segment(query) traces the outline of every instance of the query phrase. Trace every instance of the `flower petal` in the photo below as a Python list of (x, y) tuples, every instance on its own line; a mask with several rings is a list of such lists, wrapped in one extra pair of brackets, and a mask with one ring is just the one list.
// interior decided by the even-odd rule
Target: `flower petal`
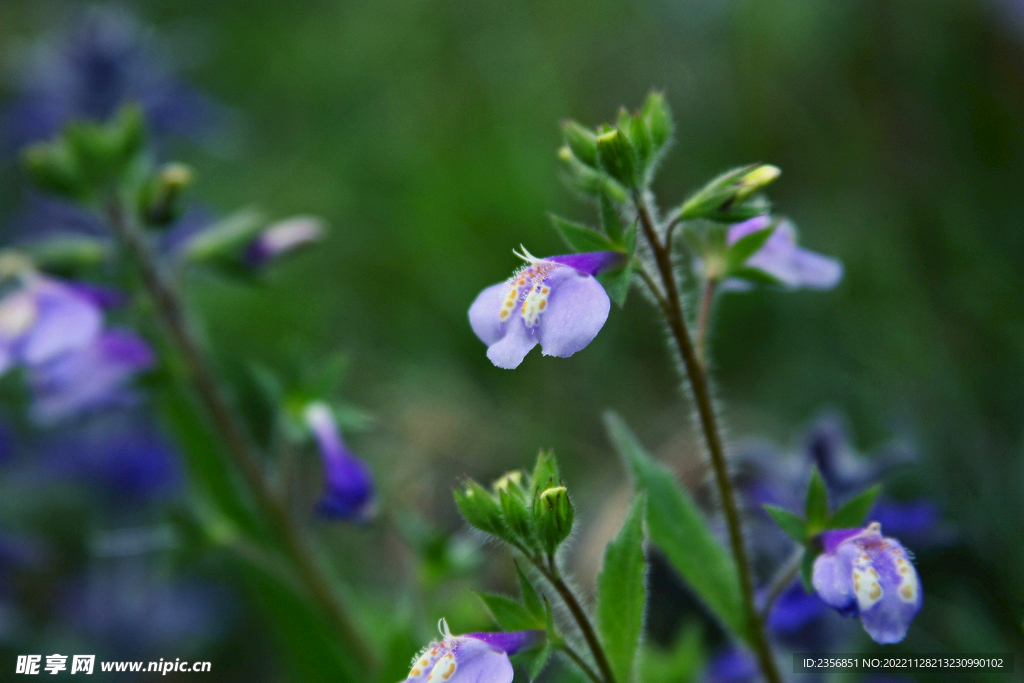
[(840, 547), (835, 554), (823, 553), (815, 561), (813, 566), (812, 583), (819, 597), (828, 605), (848, 616), (856, 613), (857, 605), (852, 576), (854, 558), (861, 553), (854, 544), (845, 544)]
[(526, 355), (538, 342), (535, 334), (527, 329), (521, 318), (517, 315), (505, 324), (504, 334), (498, 341), (490, 345), (487, 352), (487, 356), (495, 366), (505, 369), (513, 369), (517, 367)]
[(785, 286), (791, 288), (806, 287), (816, 289), (829, 289), (837, 285), (843, 274), (843, 267), (840, 261), (797, 246), (795, 229), (789, 221), (781, 221), (775, 230), (761, 249), (747, 260), (746, 265), (764, 271), (777, 279)]
[(541, 630), (525, 630), (527, 631), (504, 632), (482, 632), (466, 634), (462, 637), (474, 638), (485, 642), (495, 648), (510, 654), (515, 654), (521, 650), (529, 648), (539, 643), (545, 637), (545, 632)]
[(549, 261), (569, 266), (584, 274), (593, 275), (624, 265), (628, 257), (625, 253), (614, 251), (599, 251), (547, 257), (541, 260)]
[(457, 667), (450, 679), (430, 681), (432, 683), (511, 683), (513, 679), (513, 668), (506, 653), (493, 647), (479, 639), (460, 637), (454, 647), (454, 653)]
[(609, 297), (599, 282), (589, 275), (584, 275), (573, 269), (559, 268), (547, 279), (551, 290), (546, 311), (541, 315), (539, 325), (539, 338), (544, 355), (563, 357), (568, 357), (587, 346), (596, 336), (607, 320), (610, 309)]
[(489, 346), (493, 345), (503, 337), (504, 333), (499, 316), (502, 304), (508, 290), (508, 284), (502, 281), (483, 290), (474, 301), (468, 312), (470, 324), (474, 332), (483, 343)]
[(885, 543), (869, 545), (866, 550), (872, 568), (878, 575), (877, 582), (882, 595), (868, 607), (862, 605), (860, 617), (865, 629), (872, 639), (881, 644), (890, 644), (902, 641), (911, 623), (922, 606), (922, 594), (918, 575), (901, 545), (893, 539), (886, 539)]
[(102, 311), (93, 302), (61, 284), (47, 281), (37, 285), (38, 318), (26, 336), (22, 350), (23, 360), (30, 365), (40, 364), (66, 352), (85, 347), (98, 336), (102, 327)]

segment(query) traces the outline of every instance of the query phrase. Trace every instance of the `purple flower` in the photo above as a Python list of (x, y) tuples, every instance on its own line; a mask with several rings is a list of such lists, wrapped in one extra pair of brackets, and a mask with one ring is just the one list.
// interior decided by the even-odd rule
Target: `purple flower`
[(297, 216), (268, 226), (250, 244), (246, 251), (245, 258), (248, 263), (255, 266), (262, 266), (270, 261), (292, 253), (296, 250), (315, 243), (323, 239), (324, 229), (322, 224), (317, 218), (306, 216)]
[(10, 147), (17, 149), (30, 142), (50, 138), (68, 121), (75, 119), (107, 120), (128, 102), (137, 102), (144, 110), (150, 129), (158, 135), (209, 132), (222, 115), (216, 105), (174, 78), (173, 71), (158, 46), (159, 41), (154, 34), (123, 11), (94, 9), (81, 14), (70, 29), (34, 45), (21, 66), (18, 87), (20, 96), (5, 114), (3, 123)]
[(109, 329), (94, 339), (92, 344), (67, 352), (33, 368), (31, 380), (33, 397), (32, 415), (39, 423), (48, 423), (89, 410), (126, 402), (133, 397), (127, 386), (134, 375), (152, 366), (155, 360), (154, 354), (146, 342), (129, 330)]
[(61, 282), (33, 273), (22, 275), (22, 286), (0, 299), (0, 375), (15, 365), (37, 366), (49, 362), (62, 355), (85, 348), (97, 338), (102, 327), (102, 312), (93, 300)]
[(745, 650), (729, 647), (720, 652), (713, 657), (705, 670), (704, 679), (706, 683), (753, 683), (760, 680), (760, 671), (757, 661), (752, 654)]
[(863, 529), (848, 529), (827, 531), (822, 534), (824, 553), (814, 562), (812, 582), (822, 600), (845, 616), (859, 616), (867, 633), (878, 643), (887, 644), (900, 642), (905, 636), (910, 624), (922, 606), (922, 592), (919, 579), (908, 553), (897, 540), (881, 536), (881, 526), (876, 522)]
[(373, 480), (369, 468), (346, 448), (330, 408), (324, 402), (313, 402), (305, 410), (305, 421), (312, 431), (320, 450), (324, 468), (325, 490), (317, 504), (317, 512), (326, 518), (356, 521), (365, 521), (372, 515), (374, 504)]
[(515, 369), (531, 349), (540, 342), (544, 355), (568, 357), (587, 346), (602, 328), (609, 314), (610, 301), (603, 287), (593, 276), (603, 271), (621, 266), (626, 256), (617, 252), (593, 252), (537, 259), (523, 249), (523, 254), (515, 253), (527, 263), (507, 281), (490, 286), (480, 293), (469, 309), (469, 321), (474, 332), (488, 347), (487, 356), (498, 368)]
[[(843, 265), (838, 260), (824, 256), (798, 246), (795, 226), (784, 219), (777, 224), (774, 231), (761, 248), (746, 260), (745, 265), (763, 271), (777, 280), (786, 289), (806, 288), (823, 290), (835, 287), (843, 277)], [(728, 242), (730, 246), (745, 235), (765, 229), (772, 223), (770, 216), (762, 215), (731, 226), (728, 231)], [(726, 289), (741, 290), (749, 288), (749, 284), (739, 280), (729, 280), (726, 284)]]
[(445, 622), (441, 620), (440, 624), (443, 640), (432, 643), (418, 654), (406, 679), (407, 683), (510, 683), (513, 679), (513, 669), (509, 659), (509, 655), (536, 645), (544, 638), (544, 631), (530, 631), (487, 633), (473, 633), (452, 637)]

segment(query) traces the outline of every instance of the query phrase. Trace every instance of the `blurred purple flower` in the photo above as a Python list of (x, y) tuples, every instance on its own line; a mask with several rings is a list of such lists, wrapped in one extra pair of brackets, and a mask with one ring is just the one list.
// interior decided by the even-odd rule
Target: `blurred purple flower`
[(155, 361), (153, 351), (141, 337), (125, 329), (108, 329), (94, 339), (92, 344), (67, 352), (33, 368), (31, 379), (33, 393), (32, 416), (39, 423), (51, 423), (89, 410), (130, 403), (135, 397), (128, 385), (136, 374), (151, 367)]
[(745, 650), (732, 647), (728, 647), (715, 655), (708, 664), (704, 676), (705, 683), (752, 683), (761, 680), (760, 671), (757, 661), (752, 654)]
[(845, 616), (859, 616), (867, 633), (879, 644), (899, 643), (905, 636), (911, 622), (921, 608), (923, 596), (918, 575), (907, 552), (897, 540), (881, 536), (881, 527), (877, 522), (863, 529), (848, 529), (827, 531), (822, 534), (824, 552), (815, 561), (813, 571), (813, 586), (822, 600)]
[(812, 463), (817, 466), (835, 502), (841, 502), (879, 481), (894, 468), (913, 460), (913, 455), (902, 447), (886, 447), (869, 459), (856, 454), (850, 444), (843, 421), (837, 415), (825, 415), (817, 420), (809, 432), (805, 447)]
[(487, 356), (498, 368), (515, 369), (531, 349), (540, 342), (544, 356), (568, 357), (587, 346), (602, 328), (609, 314), (610, 301), (603, 287), (593, 276), (599, 273), (623, 265), (626, 255), (616, 252), (595, 252), (549, 257), (540, 260), (524, 250), (515, 254), (528, 263), (507, 281), (490, 286), (480, 293), (469, 309), (469, 321), (474, 332), (488, 347)]
[[(840, 261), (800, 247), (797, 243), (796, 229), (790, 221), (782, 220), (776, 226), (774, 231), (761, 248), (746, 260), (746, 266), (759, 270), (773, 277), (786, 289), (806, 288), (823, 290), (835, 287), (843, 277), (843, 267)], [(772, 223), (772, 217), (762, 215), (731, 226), (728, 231), (728, 244), (731, 245), (746, 235), (765, 229)], [(750, 289), (750, 284), (735, 278), (725, 283), (724, 288), (734, 290)]]
[(59, 281), (32, 272), (22, 276), (20, 286), (0, 299), (0, 375), (16, 365), (35, 367), (55, 360), (62, 355), (86, 348), (96, 340), (102, 327), (102, 311), (91, 299)]
[(37, 449), (42, 453), (41, 475), (47, 482), (68, 478), (95, 484), (122, 503), (127, 499), (163, 495), (175, 492), (183, 477), (178, 457), (171, 444), (152, 418), (143, 409), (108, 411), (92, 415), (89, 419), (75, 422), (44, 435)]
[(125, 103), (136, 102), (144, 109), (150, 130), (156, 134), (199, 135), (214, 128), (222, 114), (212, 101), (178, 81), (159, 45), (159, 37), (122, 10), (91, 8), (80, 13), (64, 31), (37, 42), (22, 64), (15, 87), (19, 95), (4, 117), (8, 146), (16, 150), (29, 143), (50, 138), (72, 119), (108, 120)]
[(372, 476), (368, 467), (348, 450), (343, 441), (330, 407), (322, 402), (314, 402), (307, 406), (304, 417), (316, 440), (321, 454), (324, 470), (325, 489), (316, 506), (317, 512), (325, 518), (364, 522), (372, 516), (374, 505), (374, 493)]
[(322, 223), (317, 218), (308, 216), (297, 216), (271, 225), (264, 229), (248, 247), (245, 256), (247, 262), (254, 266), (262, 266), (273, 260), (277, 259), (320, 241), (325, 233)]
[(415, 658), (406, 683), (511, 683), (513, 679), (513, 668), (509, 659), (509, 655), (536, 645), (544, 638), (544, 631), (530, 631), (487, 633), (472, 633), (453, 637), (443, 619), (440, 624), (443, 639), (428, 646)]

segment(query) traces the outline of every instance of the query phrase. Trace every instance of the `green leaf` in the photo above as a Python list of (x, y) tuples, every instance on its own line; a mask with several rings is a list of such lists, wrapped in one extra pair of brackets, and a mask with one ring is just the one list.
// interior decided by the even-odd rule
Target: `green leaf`
[(831, 529), (852, 528), (861, 526), (865, 520), (881, 490), (881, 485), (876, 485), (856, 496), (845, 503), (834, 512), (828, 521), (827, 528)]
[(638, 220), (635, 220), (629, 229), (624, 234), (622, 242), (627, 254), (631, 257), (634, 255), (635, 251), (638, 225)]
[(529, 682), (535, 680), (543, 670), (549, 658), (551, 651), (551, 646), (549, 641), (546, 640), (541, 646), (532, 648), (528, 650), (518, 653), (511, 658), (514, 665), (522, 667), (526, 669)]
[(535, 617), (540, 620), (546, 620), (546, 610), (537, 592), (518, 564), (518, 562), (514, 562), (516, 568), (524, 605), (529, 612)]
[(801, 564), (801, 578), (806, 592), (809, 594), (814, 592), (812, 580), (814, 561), (819, 553), (811, 548), (805, 548)]
[(748, 626), (742, 604), (738, 571), (732, 559), (718, 542), (698, 506), (670, 472), (655, 462), (620, 418), (612, 413), (606, 413), (605, 420), (611, 441), (634, 475), (638, 489), (646, 491), (646, 516), (650, 538), (665, 554), (671, 563), (719, 620), (743, 640), (749, 643)]
[(626, 262), (625, 267), (599, 275), (598, 279), (604, 287), (610, 299), (620, 307), (624, 306), (632, 280), (633, 270), (634, 265), (632, 258)]
[(808, 533), (813, 536), (825, 528), (829, 517), (829, 508), (827, 488), (819, 470), (816, 466), (812, 472), (805, 500), (805, 514)]
[(781, 528), (785, 533), (798, 543), (803, 544), (807, 542), (807, 532), (805, 520), (786, 509), (776, 506), (768, 504), (761, 505)]
[(615, 249), (614, 245), (606, 236), (591, 228), (568, 221), (552, 214), (551, 219), (554, 227), (569, 247), (578, 252), (606, 251)]
[(727, 272), (744, 266), (748, 259), (761, 249), (774, 232), (776, 226), (769, 227), (747, 234), (738, 240), (728, 249), (726, 257), (727, 261)]
[(599, 198), (601, 213), (601, 223), (603, 229), (613, 243), (621, 243), (623, 238), (623, 227), (617, 211), (613, 203), (605, 193), (601, 193)]
[(604, 563), (598, 579), (598, 592), (597, 611), (598, 629), (617, 682), (622, 683), (630, 682), (642, 628), (646, 589), (645, 583), (646, 563), (643, 551), (643, 526), (644, 500), (643, 494), (638, 494), (635, 499), (617, 538), (607, 545)]
[(729, 277), (742, 279), (753, 284), (774, 285), (778, 285), (782, 284), (780, 280), (762, 270), (751, 267), (741, 267), (729, 270)]
[(249, 243), (266, 224), (264, 217), (256, 210), (249, 208), (239, 211), (203, 230), (189, 241), (184, 248), (184, 258), (190, 262), (200, 262), (220, 259), (229, 257)]
[(531, 614), (526, 607), (512, 599), (505, 596), (485, 593), (476, 593), (491, 613), (498, 624), (503, 630), (510, 631), (544, 629), (546, 624), (543, 618), (539, 619)]

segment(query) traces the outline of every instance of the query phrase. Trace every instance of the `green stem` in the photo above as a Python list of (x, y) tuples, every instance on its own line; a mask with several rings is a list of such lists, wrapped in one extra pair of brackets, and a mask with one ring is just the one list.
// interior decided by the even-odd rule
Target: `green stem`
[(707, 354), (706, 350), (708, 333), (710, 325), (710, 319), (715, 296), (717, 291), (718, 280), (714, 278), (706, 279), (703, 289), (701, 301), (698, 315), (696, 339), (696, 349), (698, 357), (702, 365), (706, 368), (707, 364)]
[(601, 679), (598, 675), (574, 649), (566, 643), (562, 643), (559, 647), (583, 672), (589, 678), (595, 683), (602, 683)]
[(779, 569), (771, 582), (761, 611), (763, 618), (767, 619), (772, 607), (777, 599), (789, 586), (799, 573), (804, 551), (803, 547), (798, 547), (786, 563)]
[(173, 344), (184, 360), (189, 379), (198, 397), (223, 440), (229, 454), (283, 543), (303, 585), (322, 607), (351, 655), (364, 673), (375, 667), (373, 655), (342, 606), (308, 540), (283, 503), (275, 494), (265, 476), (258, 457), (253, 451), (245, 431), (229, 406), (201, 349), (189, 326), (181, 298), (176, 290), (166, 281), (152, 252), (122, 204), (115, 200), (107, 205), (107, 217), (114, 231), (139, 270), (143, 285), (155, 304), (159, 315)]
[[(654, 290), (680, 354), (690, 383), (699, 419), (711, 461), (727, 526), (730, 546), (738, 571), (742, 598), (750, 637), (763, 674), (769, 683), (782, 683), (755, 599), (752, 573), (743, 537), (743, 529), (735, 494), (729, 474), (725, 451), (714, 408), (708, 376), (691, 339), (685, 320), (672, 260), (671, 247), (661, 242), (646, 203), (638, 190), (634, 191), (633, 198), (642, 229), (656, 263), (664, 294)], [(648, 284), (653, 282), (648, 275)]]

